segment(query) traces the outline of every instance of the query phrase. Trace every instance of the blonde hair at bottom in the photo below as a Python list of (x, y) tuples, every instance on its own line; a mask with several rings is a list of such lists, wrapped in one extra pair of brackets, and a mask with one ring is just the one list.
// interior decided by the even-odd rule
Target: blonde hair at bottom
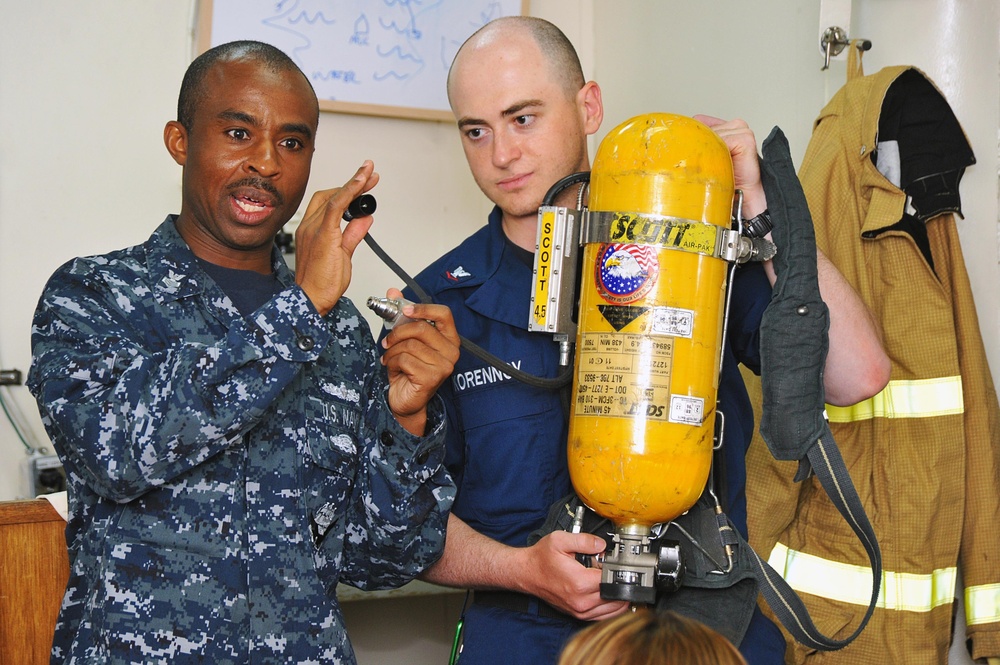
[(641, 609), (613, 618), (598, 622), (577, 633), (564, 647), (557, 665), (747, 665), (737, 648), (719, 633), (700, 622), (673, 612)]

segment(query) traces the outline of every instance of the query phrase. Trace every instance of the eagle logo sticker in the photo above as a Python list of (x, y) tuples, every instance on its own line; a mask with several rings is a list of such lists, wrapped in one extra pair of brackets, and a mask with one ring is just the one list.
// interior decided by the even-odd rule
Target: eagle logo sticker
[(649, 245), (623, 244), (602, 244), (596, 267), (596, 284), (601, 297), (609, 303), (620, 305), (633, 303), (643, 298), (655, 285), (659, 270), (655, 247)]

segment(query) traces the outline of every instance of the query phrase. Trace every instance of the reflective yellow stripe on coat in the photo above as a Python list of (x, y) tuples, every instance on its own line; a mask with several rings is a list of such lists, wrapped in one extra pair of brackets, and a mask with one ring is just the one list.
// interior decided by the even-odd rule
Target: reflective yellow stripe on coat
[[(846, 603), (864, 606), (869, 604), (872, 591), (872, 568), (838, 562), (790, 549), (779, 542), (772, 551), (768, 562), (788, 583), (794, 590)], [(928, 612), (939, 606), (951, 604), (954, 600), (957, 577), (957, 567), (934, 570), (929, 574), (902, 573), (883, 570), (877, 607), (885, 609), (915, 612)]]
[(830, 422), (841, 423), (857, 422), (874, 418), (922, 418), (965, 413), (961, 376), (951, 376), (931, 379), (891, 381), (881, 392), (870, 398), (851, 406), (841, 407), (826, 405), (827, 414)]
[(1000, 584), (988, 584), (965, 588), (965, 599), (966, 623), (970, 626), (974, 625), (992, 623), (1000, 621)]

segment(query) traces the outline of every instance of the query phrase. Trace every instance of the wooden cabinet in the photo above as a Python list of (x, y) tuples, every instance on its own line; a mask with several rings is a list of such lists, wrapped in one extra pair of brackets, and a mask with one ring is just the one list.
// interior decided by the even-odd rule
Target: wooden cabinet
[(48, 663), (54, 627), (68, 577), (68, 557), (64, 534), (66, 523), (47, 500), (0, 501), (0, 665), (43, 665)]

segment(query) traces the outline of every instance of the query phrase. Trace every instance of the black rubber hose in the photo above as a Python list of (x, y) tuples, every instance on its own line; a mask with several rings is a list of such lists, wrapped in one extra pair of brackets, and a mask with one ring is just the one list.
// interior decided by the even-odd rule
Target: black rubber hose
[[(495, 356), (465, 337), (459, 335), (461, 346), (468, 351), (491, 366), (519, 381), (528, 385), (549, 390), (557, 390), (569, 385), (572, 379), (572, 367), (568, 366), (558, 376), (551, 378), (539, 377), (522, 371)], [(368, 233), (364, 239), (366, 243), (379, 258), (415, 293), (422, 303), (428, 304), (433, 302), (429, 295), (383, 250)]]

